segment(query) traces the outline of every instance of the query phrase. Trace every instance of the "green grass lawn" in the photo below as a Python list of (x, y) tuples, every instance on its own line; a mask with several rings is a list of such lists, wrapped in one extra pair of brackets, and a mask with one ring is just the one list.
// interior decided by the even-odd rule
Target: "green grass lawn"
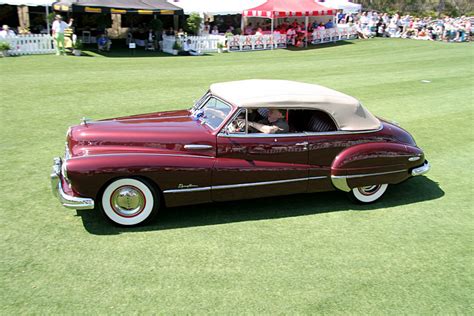
[[(391, 39), (385, 40), (355, 41), (312, 49), (220, 54), (197, 57), (123, 57), (119, 54), (91, 57), (28, 56), (0, 59), (0, 137), (1, 199), (0, 222), (0, 314), (124, 313), (149, 314), (215, 313), (286, 314), (300, 313), (415, 314), (472, 314), (474, 300), (473, 125), (474, 52), (472, 44), (452, 44)], [(63, 154), (66, 129), (84, 116), (96, 119), (188, 107), (203, 94), (211, 83), (250, 78), (288, 79), (321, 84), (356, 97), (374, 114), (394, 120), (410, 131), (432, 165), (431, 173), (390, 187), (382, 200), (371, 206), (354, 205), (340, 192), (336, 192), (214, 204), (168, 209), (152, 225), (128, 229), (111, 226), (93, 211), (76, 211), (63, 208), (51, 194), (49, 179), (52, 157)]]

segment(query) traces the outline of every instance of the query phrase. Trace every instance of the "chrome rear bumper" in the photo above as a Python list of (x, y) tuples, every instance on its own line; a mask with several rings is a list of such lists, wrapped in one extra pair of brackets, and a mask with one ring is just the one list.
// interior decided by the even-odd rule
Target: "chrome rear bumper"
[(423, 175), (429, 171), (431, 166), (430, 165), (428, 161), (426, 160), (424, 164), (422, 166), (412, 169), (411, 174), (413, 176)]
[(52, 172), (50, 176), (53, 195), (57, 197), (62, 205), (67, 208), (75, 209), (79, 210), (90, 209), (94, 209), (94, 200), (90, 198), (85, 198), (77, 197), (70, 195), (66, 194), (63, 189), (61, 178), (61, 174), (62, 160), (58, 156), (53, 159), (53, 165)]

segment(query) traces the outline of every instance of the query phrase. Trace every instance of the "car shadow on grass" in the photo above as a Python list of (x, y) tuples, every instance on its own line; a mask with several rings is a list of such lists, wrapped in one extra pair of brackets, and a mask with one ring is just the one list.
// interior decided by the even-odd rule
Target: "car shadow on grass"
[(104, 219), (98, 210), (77, 210), (77, 216), (81, 217), (84, 227), (89, 233), (97, 235), (109, 235), (148, 231), (154, 231), (240, 222), (264, 220), (320, 214), (331, 212), (348, 211), (373, 211), (437, 199), (444, 196), (444, 192), (437, 183), (425, 177), (415, 177), (401, 184), (389, 186), (383, 198), (375, 203), (362, 205), (351, 202), (343, 192), (337, 191), (320, 193), (304, 194), (256, 199), (224, 202), (163, 209), (153, 222), (143, 226), (135, 227), (121, 227), (115, 226)]

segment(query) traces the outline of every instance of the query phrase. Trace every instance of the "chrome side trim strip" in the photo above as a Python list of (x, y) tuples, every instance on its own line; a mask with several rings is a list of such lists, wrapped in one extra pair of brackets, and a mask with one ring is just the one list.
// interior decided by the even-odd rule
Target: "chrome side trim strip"
[(326, 178), (329, 178), (326, 176), (315, 176), (307, 178), (309, 180), (318, 180)]
[[(180, 157), (195, 158), (199, 158), (212, 159), (216, 157), (208, 156), (203, 156), (187, 154), (165, 154), (145, 153), (113, 153), (111, 154), (95, 154), (91, 156), (129, 156), (133, 155), (150, 156), (165, 156)], [(69, 159), (76, 159), (85, 157), (89, 157), (85, 155), (83, 156), (78, 156), (72, 157)]]
[(211, 187), (198, 187), (198, 188), (180, 189), (176, 189), (164, 190), (163, 192), (164, 194), (169, 193), (186, 193), (193, 192), (206, 191), (211, 190)]
[(307, 135), (304, 133), (294, 133), (276, 134), (252, 133), (246, 133), (248, 134), (242, 133), (234, 133), (226, 134), (223, 132), (221, 132), (216, 136), (221, 137), (230, 137), (235, 138), (233, 137), (242, 138), (267, 138), (288, 137), (303, 137)]
[(267, 185), (286, 183), (305, 181), (312, 180), (318, 180), (323, 179), (328, 177), (326, 176), (317, 176), (313, 177), (281, 180), (269, 181), (249, 183), (235, 184), (206, 187), (195, 188), (185, 189), (176, 189), (164, 190), (163, 193), (177, 193), (192, 192), (212, 190), (228, 189), (235, 188), (249, 187)]
[(424, 161), (426, 162), (421, 166), (412, 170), (411, 172), (412, 176), (416, 176), (421, 175), (426, 173), (430, 170), (431, 166), (428, 161)]
[(339, 176), (331, 176), (331, 178), (347, 178), (345, 179), (356, 178), (372, 176), (376, 176), (388, 174), (404, 172), (407, 172), (407, 169), (404, 169), (400, 170), (392, 171), (376, 173), (366, 174), (349, 175)]
[(248, 187), (257, 186), (268, 185), (285, 183), (298, 182), (302, 181), (306, 181), (310, 178), (298, 178), (296, 179), (279, 180), (271, 181), (260, 182), (248, 183), (237, 184), (227, 185), (213, 186), (212, 189), (224, 189), (235, 188)]
[(213, 147), (212, 145), (196, 144), (186, 144), (185, 146), (184, 144), (184, 149), (189, 150), (199, 150), (212, 149)]

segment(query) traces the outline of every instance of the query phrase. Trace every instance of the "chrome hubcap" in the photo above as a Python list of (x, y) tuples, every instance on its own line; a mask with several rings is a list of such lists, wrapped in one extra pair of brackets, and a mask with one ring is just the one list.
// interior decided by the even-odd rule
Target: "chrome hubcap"
[(371, 195), (377, 192), (381, 186), (382, 185), (372, 185), (370, 186), (362, 187), (358, 188), (359, 192), (364, 195)]
[(137, 215), (143, 211), (146, 201), (142, 191), (135, 187), (131, 186), (122, 186), (114, 191), (111, 197), (111, 205), (114, 211), (118, 214), (125, 217), (132, 217)]

